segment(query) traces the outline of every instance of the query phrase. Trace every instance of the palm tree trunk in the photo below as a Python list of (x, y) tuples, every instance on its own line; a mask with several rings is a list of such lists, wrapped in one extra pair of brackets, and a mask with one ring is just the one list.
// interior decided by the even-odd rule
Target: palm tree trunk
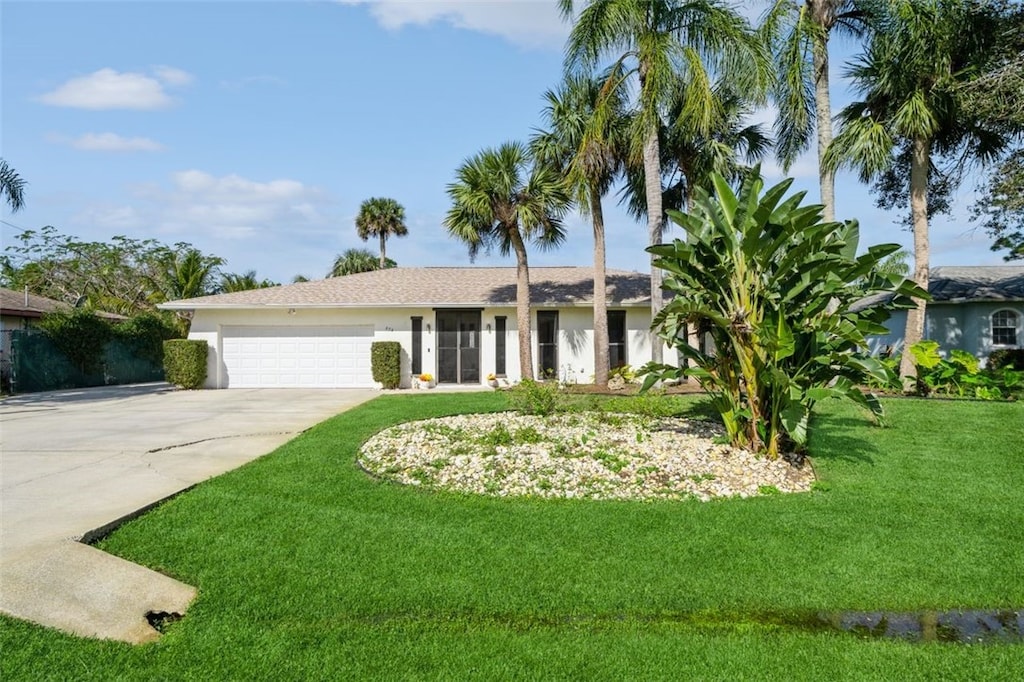
[[(643, 156), (645, 179), (645, 191), (648, 215), (649, 245), (659, 244), (662, 237), (662, 197), (660, 155), (660, 147), (657, 128), (655, 126), (648, 134), (643, 147)], [(662, 281), (661, 270), (654, 265), (655, 256), (651, 255), (651, 316), (652, 320), (662, 308), (661, 285)], [(651, 360), (656, 363), (663, 363), (663, 353), (662, 342), (655, 332), (650, 331)]]
[(607, 386), (609, 377), (609, 345), (607, 317), (606, 270), (605, 231), (603, 212), (599, 188), (592, 184), (589, 189), (590, 199), (590, 211), (592, 219), (594, 239), (594, 279), (593, 283), (594, 293), (593, 312), (595, 379), (595, 384), (599, 386)]
[[(929, 263), (930, 257), (927, 209), (927, 188), (931, 141), (922, 137), (913, 141), (910, 175), (910, 198), (914, 243), (914, 281), (927, 292), (929, 284)], [(908, 310), (904, 335), (904, 346), (900, 366), (900, 376), (904, 378), (904, 391), (913, 390), (915, 380), (906, 378), (916, 376), (916, 371), (909, 347), (922, 340), (924, 335), (926, 304), (924, 299), (915, 298), (916, 307)]]
[(529, 285), (529, 275), (526, 248), (519, 230), (515, 227), (509, 230), (512, 246), (516, 256), (517, 277), (516, 296), (520, 373), (522, 379), (534, 379), (532, 360), (532, 341), (531, 308)]
[(823, 216), (824, 220), (830, 222), (835, 220), (834, 172), (826, 168), (823, 162), (826, 151), (832, 140), (832, 119), (830, 101), (828, 38), (827, 31), (823, 35), (815, 36), (813, 44), (813, 64), (815, 93), (820, 199), (824, 207)]
[(380, 240), (379, 268), (384, 270), (386, 261), (386, 233), (382, 231), (379, 236)]

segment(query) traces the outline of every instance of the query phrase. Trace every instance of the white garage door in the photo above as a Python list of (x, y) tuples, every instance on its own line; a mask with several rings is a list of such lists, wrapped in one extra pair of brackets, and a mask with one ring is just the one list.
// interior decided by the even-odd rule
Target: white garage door
[(333, 388), (374, 386), (370, 365), (370, 348), (373, 335), (372, 327), (350, 326), (322, 326), (300, 327), (268, 326), (240, 326), (222, 328), (223, 358), (226, 370), (225, 385), (230, 388), (276, 387), (280, 388), (305, 387)]

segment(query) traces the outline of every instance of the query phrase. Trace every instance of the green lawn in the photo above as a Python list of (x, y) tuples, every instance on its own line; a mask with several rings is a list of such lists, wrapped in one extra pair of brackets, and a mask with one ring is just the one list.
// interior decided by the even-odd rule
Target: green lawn
[[(372, 481), (353, 465), (359, 442), (387, 424), (428, 416), (504, 409), (503, 393), (385, 396), (330, 420), (260, 460), (198, 487), (120, 529), (101, 547), (200, 587), (188, 615), (156, 643), (139, 647), (79, 639), (7, 619), (0, 620), (0, 678), (7, 679), (296, 679), (360, 678), (969, 679), (1010, 679), (1024, 669), (1024, 645), (919, 645), (764, 624), (764, 615), (803, 610), (909, 610), (966, 607), (1024, 607), (1024, 404), (888, 400), (888, 428), (871, 427), (855, 408), (829, 403), (813, 424), (811, 451), (822, 489), (806, 494), (723, 501), (650, 503), (508, 500), (431, 493)], [(703, 411), (698, 398), (674, 399), (683, 410)]]

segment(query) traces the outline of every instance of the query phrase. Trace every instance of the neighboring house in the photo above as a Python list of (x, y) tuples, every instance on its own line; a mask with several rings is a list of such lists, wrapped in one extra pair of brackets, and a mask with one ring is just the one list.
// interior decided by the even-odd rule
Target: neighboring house
[[(516, 314), (516, 271), (513, 267), (401, 267), (289, 285), (169, 302), (160, 308), (193, 312), (189, 339), (205, 339), (209, 345), (207, 388), (276, 387), (375, 387), (370, 368), (370, 346), (373, 341), (397, 340), (402, 346), (402, 386), (410, 386), (412, 374), (431, 373), (440, 384), (484, 384), (489, 373), (515, 382), (520, 376)], [(593, 268), (575, 267), (531, 267), (531, 284), (534, 373), (587, 384), (593, 377)], [(610, 365), (642, 365), (651, 360), (649, 275), (611, 270), (607, 275)]]
[[(929, 290), (933, 299), (927, 306), (924, 338), (938, 342), (943, 353), (953, 349), (966, 350), (984, 362), (991, 352), (998, 349), (1024, 347), (1024, 265), (1007, 265), (1003, 266), (944, 266), (931, 268)], [(872, 350), (877, 352), (889, 348), (898, 351), (902, 346), (906, 315), (906, 311), (896, 311), (886, 324), (890, 334), (872, 338)]]
[(68, 307), (62, 302), (44, 297), (0, 287), (0, 371), (6, 377), (10, 364), (12, 331), (31, 328), (44, 314)]

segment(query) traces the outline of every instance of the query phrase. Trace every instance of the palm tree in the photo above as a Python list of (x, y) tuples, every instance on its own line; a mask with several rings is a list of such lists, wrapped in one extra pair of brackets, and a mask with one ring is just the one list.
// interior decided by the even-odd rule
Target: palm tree
[(378, 197), (366, 200), (361, 204), (359, 212), (355, 220), (358, 235), (363, 241), (367, 241), (371, 236), (379, 238), (380, 247), (379, 256), (379, 269), (385, 269), (387, 260), (386, 255), (386, 241), (389, 236), (405, 236), (408, 232), (405, 222), (405, 210), (395, 199)]
[(204, 255), (198, 248), (188, 248), (183, 250), (169, 250), (159, 262), (158, 285), (160, 295), (166, 300), (174, 300), (187, 299), (207, 295), (214, 291), (219, 266), (226, 262), (222, 258)]
[(831, 111), (828, 43), (833, 31), (850, 36), (861, 36), (865, 28), (866, 15), (857, 0), (806, 0), (801, 3), (790, 0), (777, 0), (766, 16), (761, 28), (773, 49), (778, 71), (773, 97), (780, 111), (775, 123), (778, 156), (787, 170), (799, 154), (808, 148), (812, 130), (817, 129), (817, 149), (819, 164), (820, 199), (824, 207), (824, 221), (835, 220), (834, 172), (823, 163), (824, 154), (832, 139), (832, 115)]
[(398, 265), (391, 259), (386, 259), (382, 267), (379, 258), (366, 249), (351, 248), (336, 257), (331, 269), (327, 274), (327, 277), (336, 277), (396, 267)]
[(278, 286), (278, 284), (266, 279), (258, 280), (255, 270), (249, 270), (243, 273), (225, 273), (221, 275), (221, 279), (217, 289), (217, 293), (230, 293)]
[[(848, 71), (863, 99), (847, 106), (840, 114), (841, 129), (825, 155), (826, 166), (836, 169), (846, 164), (858, 170), (864, 182), (890, 171), (901, 158), (909, 165), (909, 200), (914, 241), (914, 282), (927, 291), (929, 279), (928, 195), (930, 170), (937, 159), (992, 161), (1008, 142), (1006, 127), (971, 113), (963, 98), (963, 83), (979, 77), (990, 63), (1001, 18), (993, 6), (966, 0), (893, 0), (877, 5), (866, 50)], [(924, 330), (925, 300), (916, 298), (916, 307), (908, 311), (904, 338), (905, 348), (921, 340)], [(911, 353), (902, 353), (900, 376), (911, 377), (915, 372)]]
[(544, 98), (547, 102), (544, 113), (549, 129), (537, 133), (530, 142), (538, 161), (558, 167), (567, 181), (574, 200), (584, 215), (591, 218), (594, 240), (593, 325), (594, 340), (595, 383), (600, 386), (607, 385), (610, 370), (607, 312), (605, 230), (602, 200), (622, 166), (621, 149), (624, 136), (624, 101), (615, 93), (602, 97), (601, 81), (590, 76), (568, 76), (558, 90), (545, 92)]
[(533, 379), (532, 341), (528, 263), (526, 241), (532, 241), (543, 248), (553, 247), (564, 241), (565, 235), (560, 219), (570, 204), (568, 190), (559, 172), (549, 164), (534, 163), (526, 146), (510, 141), (495, 149), (486, 149), (463, 162), (456, 172), (456, 181), (448, 186), (447, 191), (452, 202), (444, 223), (450, 235), (468, 244), (470, 259), (474, 258), (482, 247), (487, 252), (497, 244), (501, 255), (516, 254), (517, 280), (516, 298), (520, 369), (524, 378)]
[(12, 212), (16, 212), (24, 207), (24, 190), (25, 182), (17, 173), (13, 168), (9, 167), (5, 160), (0, 159), (0, 196), (6, 196), (6, 201), (10, 207)]
[[(713, 110), (710, 73), (729, 73), (742, 91), (756, 93), (766, 83), (769, 69), (763, 45), (757, 40), (742, 17), (726, 4), (710, 0), (590, 0), (580, 12), (572, 29), (566, 50), (565, 71), (591, 72), (607, 54), (615, 64), (609, 71), (608, 91), (628, 86), (628, 79), (635, 75), (639, 86), (636, 122), (632, 136), (632, 156), (643, 161), (649, 244), (661, 242), (665, 218), (662, 205), (659, 128), (664, 107), (679, 74), (692, 84), (693, 97), (687, 102), (693, 120), (703, 122), (705, 128), (711, 124)], [(652, 255), (651, 278), (652, 317), (662, 308), (661, 273), (654, 265)], [(573, 18), (574, 0), (558, 0), (563, 18)], [(661, 341), (652, 336), (652, 360), (660, 362), (663, 355)]]
[[(694, 207), (695, 189), (699, 187), (713, 193), (712, 175), (717, 174), (737, 184), (752, 166), (762, 160), (772, 146), (772, 140), (759, 124), (747, 124), (746, 120), (754, 106), (726, 83), (717, 83), (714, 88), (714, 122), (707, 132), (689, 118), (686, 103), (688, 97), (687, 84), (681, 81), (668, 106), (667, 123), (660, 132), (664, 189), (661, 202), (665, 209), (691, 212)], [(632, 215), (639, 218), (646, 215), (646, 200), (642, 168), (627, 168), (626, 184), (623, 190), (623, 199)]]

